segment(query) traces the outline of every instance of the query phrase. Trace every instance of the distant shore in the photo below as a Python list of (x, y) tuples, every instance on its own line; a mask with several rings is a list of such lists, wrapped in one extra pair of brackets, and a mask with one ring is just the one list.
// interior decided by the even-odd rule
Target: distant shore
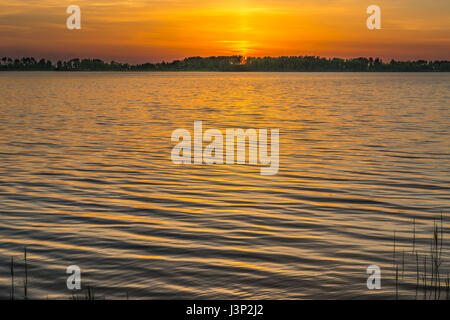
[(410, 61), (395, 61), (385, 62), (378, 58), (355, 58), (351, 59), (331, 58), (326, 58), (311, 56), (261, 57), (224, 56), (217, 57), (193, 57), (167, 62), (136, 64), (121, 63), (113, 61), (105, 62), (99, 59), (84, 59), (76, 58), (66, 61), (58, 61), (54, 64), (51, 60), (43, 59), (38, 60), (32, 57), (14, 58), (4, 57), (0, 59), (0, 71), (125, 71), (187, 71), (240, 72), (450, 72), (450, 61), (428, 61), (424, 60)]

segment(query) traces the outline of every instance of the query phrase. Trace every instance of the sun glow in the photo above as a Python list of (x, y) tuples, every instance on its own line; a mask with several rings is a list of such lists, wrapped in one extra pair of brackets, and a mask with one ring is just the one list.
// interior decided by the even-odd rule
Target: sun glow
[(223, 40), (221, 41), (215, 41), (218, 43), (224, 48), (222, 49), (229, 51), (229, 54), (236, 55), (247, 56), (253, 53), (252, 47), (256, 46), (254, 45), (256, 44), (251, 44), (250, 41), (242, 40)]
[[(78, 0), (77, 5), (81, 8), (82, 30), (70, 31), (65, 28), (66, 6), (51, 0), (43, 0), (29, 5), (17, 0), (0, 0), (0, 19), (7, 19), (0, 34), (0, 49), (4, 55), (17, 56), (34, 55), (50, 58), (94, 57), (125, 62), (142, 62), (178, 59), (190, 56), (236, 55), (251, 56), (316, 55), (330, 57), (345, 57), (366, 56), (401, 59), (417, 57), (439, 59), (448, 59), (450, 22), (445, 14), (450, 10), (450, 1), (436, 0), (434, 7), (425, 12), (413, 5), (394, 5), (384, 1), (380, 3), (382, 13), (383, 29), (372, 32), (366, 29), (366, 7), (361, 5), (360, 0), (349, 0), (342, 3), (322, 0), (301, 2), (286, 0), (273, 1), (267, 0), (200, 0), (195, 2), (182, 0), (165, 1), (141, 0), (111, 2), (106, 0)], [(399, 12), (398, 7), (405, 7), (405, 11)], [(404, 4), (407, 0), (398, 0)], [(29, 19), (30, 15), (37, 19)]]

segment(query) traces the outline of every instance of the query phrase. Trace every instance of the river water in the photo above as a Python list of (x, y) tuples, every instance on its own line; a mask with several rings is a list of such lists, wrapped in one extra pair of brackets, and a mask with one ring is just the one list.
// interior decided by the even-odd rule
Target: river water
[[(294, 299), (395, 298), (395, 265), (401, 282), (398, 295), (405, 298), (415, 297), (417, 282), (417, 252), (421, 267), (429, 252), (435, 218), (447, 232), (450, 203), (450, 74), (356, 73), (80, 73), (3, 72), (0, 79), (0, 298), (9, 299), (11, 285), (10, 270), (11, 256), (15, 264), (15, 295), (21, 299), (24, 273), (23, 249), (27, 247), (28, 293), (31, 298), (70, 298), (72, 294), (66, 287), (66, 268), (72, 264), (80, 267), (83, 292), (90, 285), (98, 298), (164, 299), (201, 298)], [(234, 128), (279, 129), (280, 158), (278, 174), (262, 177), (259, 165), (177, 165), (171, 162), (172, 132), (180, 127), (192, 131), (195, 120), (202, 120), (204, 130)], [(381, 290), (368, 290), (366, 268), (373, 263), (381, 268)], [(442, 274), (449, 271), (450, 247), (444, 238), (442, 253)]]

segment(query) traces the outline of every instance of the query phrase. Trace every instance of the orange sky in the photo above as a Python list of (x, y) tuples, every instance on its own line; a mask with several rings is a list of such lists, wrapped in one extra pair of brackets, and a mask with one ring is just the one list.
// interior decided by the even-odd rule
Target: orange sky
[[(227, 55), (238, 54), (253, 56), (316, 55), (330, 57), (348, 57), (371, 56), (386, 59), (450, 59), (450, 0), (399, 0), (395, 1), (361, 0), (195, 0), (137, 0), (133, 1), (97, 0), (0, 0), (0, 55), (15, 57), (30, 56), (63, 59), (78, 57), (98, 58), (126, 62), (136, 62), (170, 60), (193, 56)], [(366, 27), (366, 7), (374, 3), (381, 6), (382, 30), (369, 31)], [(82, 30), (68, 30), (66, 26), (66, 8), (73, 4), (80, 6), (82, 13)]]

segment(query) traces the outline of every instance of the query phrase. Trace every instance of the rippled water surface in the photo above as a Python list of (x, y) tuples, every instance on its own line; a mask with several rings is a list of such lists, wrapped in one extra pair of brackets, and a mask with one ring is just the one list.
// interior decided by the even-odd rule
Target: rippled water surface
[[(395, 297), (393, 261), (414, 261), (412, 266), (400, 264), (401, 296), (415, 296), (416, 260), (411, 253), (413, 246), (421, 255), (429, 251), (434, 219), (444, 213), (444, 227), (448, 228), (445, 214), (450, 212), (450, 74), (264, 73), (0, 73), (0, 298), (9, 298), (11, 255), (15, 259), (17, 295), (22, 296), (23, 248), (28, 247), (29, 295), (35, 298), (68, 298), (71, 294), (66, 287), (66, 268), (70, 265), (81, 266), (83, 287), (93, 286), (96, 296), (110, 298), (141, 298), (255, 298), (274, 299)], [(193, 120), (203, 120), (203, 128), (280, 128), (280, 170), (276, 176), (260, 176), (260, 165), (175, 165), (170, 161), (172, 131), (180, 127), (193, 131)], [(375, 293), (366, 288), (366, 267), (372, 264), (380, 265), (382, 272), (382, 289)], [(444, 239), (443, 254), (445, 269), (450, 258), (449, 246)]]

